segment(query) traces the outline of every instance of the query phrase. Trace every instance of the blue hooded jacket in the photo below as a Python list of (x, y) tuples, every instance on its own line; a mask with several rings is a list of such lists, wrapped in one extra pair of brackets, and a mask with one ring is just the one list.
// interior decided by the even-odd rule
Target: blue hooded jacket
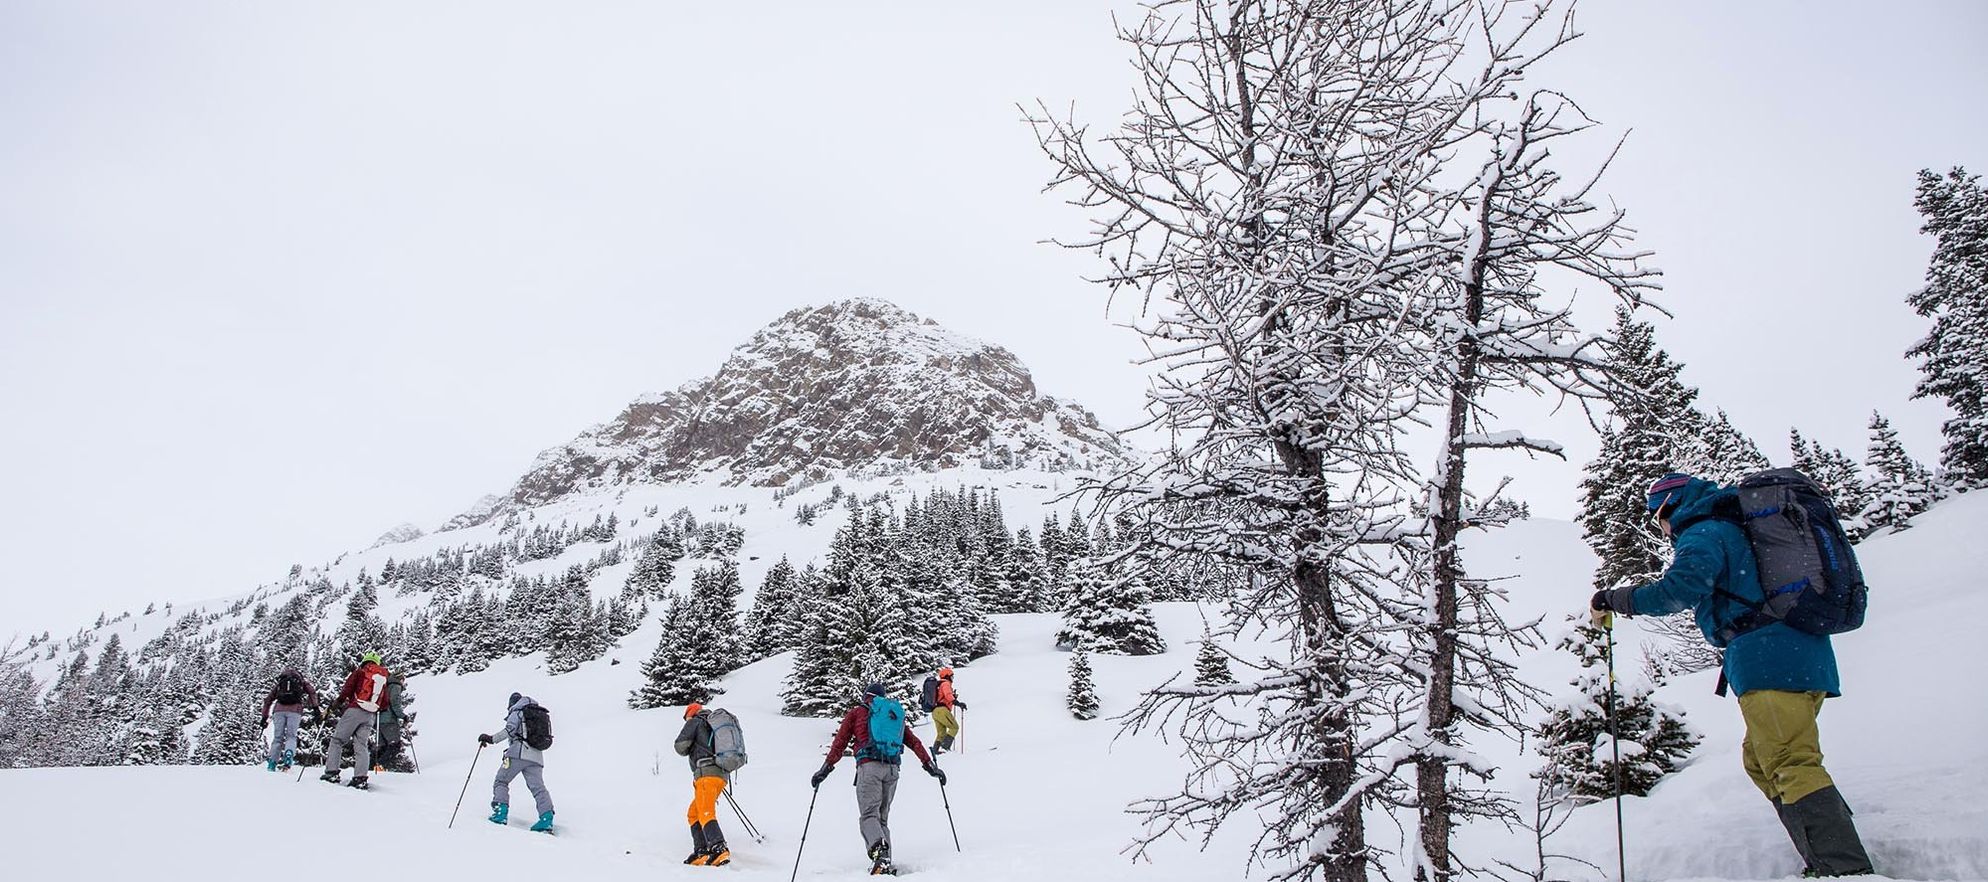
[[(1756, 603), (1764, 596), (1753, 551), (1741, 527), (1729, 520), (1709, 516), (1717, 503), (1733, 496), (1734, 491), (1695, 477), (1677, 491), (1679, 501), (1669, 520), (1673, 530), (1674, 561), (1659, 580), (1636, 588), (1630, 596), (1634, 615), (1665, 615), (1693, 609), (1699, 629), (1714, 646), (1720, 645), (1715, 635), (1748, 609), (1746, 605), (1718, 593), (1718, 589)], [(1735, 637), (1725, 649), (1724, 673), (1731, 687), (1740, 695), (1754, 690), (1821, 691), (1832, 697), (1840, 695), (1840, 681), (1829, 637), (1809, 634), (1777, 622)]]

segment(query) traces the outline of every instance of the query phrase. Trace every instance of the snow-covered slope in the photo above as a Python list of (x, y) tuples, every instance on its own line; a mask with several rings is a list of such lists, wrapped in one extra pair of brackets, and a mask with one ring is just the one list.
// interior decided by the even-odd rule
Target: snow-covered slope
[[(657, 636), (653, 622), (607, 657), (555, 678), (542, 673), (538, 656), (501, 660), (485, 672), (416, 678), (424, 775), (388, 776), (368, 795), (239, 768), (50, 769), (0, 772), (0, 829), (38, 847), (16, 850), (13, 868), (29, 879), (84, 867), (95, 877), (147, 876), (260, 879), (277, 866), (326, 880), (349, 869), (311, 857), (350, 837), (374, 843), (367, 865), (421, 878), (526, 873), (595, 879), (693, 878), (713, 871), (681, 866), (688, 773), (667, 746), (679, 722), (672, 710), (629, 711), (621, 700), (637, 682), (639, 657)], [(1000, 616), (1001, 651), (960, 670), (960, 689), (969, 704), (964, 752), (944, 757), (963, 853), (955, 853), (935, 782), (913, 771), (905, 778), (893, 820), (901, 862), (921, 876), (977, 882), (1054, 878), (1192, 880), (1243, 878), (1250, 828), (1238, 825), (1219, 834), (1205, 853), (1188, 841), (1162, 845), (1154, 863), (1133, 863), (1121, 851), (1139, 829), (1125, 805), (1175, 788), (1185, 770), (1172, 748), (1153, 737), (1121, 737), (1111, 721), (1075, 722), (1063, 709), (1067, 655), (1051, 647), (1054, 616)], [(1988, 657), (1973, 628), (1988, 611), (1988, 597), (1972, 588), (1988, 557), (1975, 535), (1988, 523), (1988, 493), (1945, 502), (1904, 533), (1868, 541), (1861, 552), (1876, 593), (1867, 628), (1838, 640), (1847, 693), (1824, 710), (1824, 747), (1882, 871), (1906, 879), (1988, 879), (1988, 824), (1978, 793), (1988, 780), (1988, 706), (1969, 685)], [(1702, 674), (1674, 682), (1661, 697), (1686, 709), (1706, 740), (1687, 768), (1627, 808), (1630, 879), (1777, 879), (1799, 869), (1772, 813), (1739, 771), (1737, 709)], [(771, 841), (753, 845), (728, 809), (720, 814), (739, 855), (732, 873), (773, 880), (790, 873), (811, 794), (805, 782), (832, 732), (830, 721), (777, 717), (779, 683), (792, 659), (783, 654), (728, 677), (723, 703), (744, 719), (753, 761), (738, 781), (737, 799)], [(554, 840), (483, 822), (492, 759), (486, 752), (474, 773), (456, 830), (443, 829), (474, 755), (474, 734), (495, 726), (504, 697), (517, 688), (555, 708), (559, 738), (548, 770), (564, 833)], [(1584, 600), (1592, 561), (1570, 523), (1532, 520), (1472, 541), (1469, 560), (1480, 572), (1509, 572), (1515, 614), (1546, 616), (1550, 630)], [(1124, 711), (1141, 689), (1191, 665), (1203, 612), (1191, 605), (1164, 605), (1158, 612), (1171, 651), (1158, 657), (1094, 659), (1105, 714)], [(862, 868), (847, 762), (820, 794), (800, 871), (805, 878), (853, 878)], [(1551, 878), (1609, 879), (1614, 863), (1612, 805), (1583, 808), (1548, 844), (1611, 871), (1558, 862)], [(1480, 861), (1527, 861), (1534, 845), (1527, 835), (1482, 822), (1460, 832), (1460, 850)], [(1495, 740), (1474, 746), (1503, 762), (1498, 785), (1524, 795), (1537, 759)], [(1574, 668), (1565, 656), (1541, 649), (1523, 659), (1525, 676), (1546, 686), (1565, 682)], [(98, 848), (105, 830), (119, 830), (120, 848)], [(795, 525), (780, 542), (812, 534)]]
[[(1865, 628), (1835, 639), (1844, 696), (1827, 702), (1820, 721), (1825, 762), (1851, 807), (1870, 854), (1882, 873), (1899, 879), (1988, 879), (1988, 694), (1979, 683), (1988, 666), (1988, 595), (1981, 579), (1988, 570), (1988, 492), (1951, 499), (1919, 517), (1908, 531), (1866, 540), (1858, 552), (1873, 594)], [(1796, 874), (1801, 869), (1773, 813), (1741, 769), (1739, 746), (1743, 729), (1734, 699), (1714, 696), (1714, 671), (1680, 679), (1659, 691), (1659, 697), (1688, 710), (1692, 724), (1706, 736), (1690, 767), (1660, 784), (1648, 799), (1629, 799), (1625, 807), (1628, 870), (1632, 879), (1670, 879), (1697, 877), (1764, 879)], [(1582, 810), (1557, 840), (1568, 851), (1605, 866), (1615, 865), (1613, 806), (1603, 805)]]
[[(418, 693), (421, 775), (380, 774), (367, 794), (252, 768), (172, 767), (0, 771), (0, 823), (13, 841), (38, 843), (10, 860), (22, 879), (82, 872), (89, 878), (199, 878), (207, 881), (334, 878), (356, 871), (419, 879), (526, 878), (615, 880), (701, 878), (718, 871), (680, 865), (690, 846), (683, 819), (690, 793), (688, 771), (668, 745), (681, 722), (673, 709), (631, 712), (621, 702), (638, 677), (629, 652), (558, 677), (546, 677), (531, 659), (506, 659), (477, 674), (426, 678), (411, 685)], [(1205, 855), (1185, 845), (1167, 848), (1164, 862), (1135, 865), (1117, 852), (1137, 828), (1122, 810), (1128, 795), (1175, 778), (1179, 762), (1162, 743), (1144, 738), (1111, 742), (1117, 728), (1106, 719), (1079, 723), (1061, 709), (1066, 654), (1052, 648), (1055, 617), (1001, 616), (1004, 650), (960, 671), (960, 693), (968, 702), (963, 750), (940, 758), (951, 777), (948, 795), (963, 852), (956, 852), (936, 781), (908, 768), (891, 818), (897, 854), (904, 867), (934, 879), (1037, 880), (1048, 878), (1195, 880), (1236, 877), (1242, 864), (1236, 835)], [(743, 718), (751, 759), (734, 788), (737, 801), (769, 839), (753, 844), (728, 807), (720, 810), (740, 878), (784, 879), (791, 873), (812, 794), (806, 780), (822, 759), (834, 722), (778, 717), (778, 685), (792, 659), (782, 655), (732, 674), (722, 704)], [(531, 835), (522, 821), (502, 830), (485, 821), (494, 752), (476, 758), (474, 733), (495, 728), (512, 689), (530, 693), (554, 710), (557, 742), (548, 759), (547, 780), (558, 806), (559, 837)], [(868, 869), (857, 830), (849, 760), (820, 791), (801, 867), (802, 878), (850, 878)], [(1192, 664), (1192, 646), (1164, 656), (1095, 660), (1104, 712), (1124, 711), (1139, 687)], [(1192, 605), (1161, 610), (1168, 638), (1184, 647), (1202, 626)], [(466, 778), (470, 789), (454, 829), (445, 826)], [(364, 858), (337, 857), (349, 842), (366, 842)], [(531, 799), (519, 781), (513, 796), (521, 815)], [(653, 624), (633, 641), (654, 641)], [(100, 847), (113, 834), (119, 847)]]

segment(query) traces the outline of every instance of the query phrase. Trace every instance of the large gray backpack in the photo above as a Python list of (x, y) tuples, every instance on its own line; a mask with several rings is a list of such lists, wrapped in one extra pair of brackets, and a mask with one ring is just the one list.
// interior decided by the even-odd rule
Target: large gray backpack
[(711, 729), (713, 750), (716, 764), (727, 772), (735, 771), (747, 764), (748, 760), (742, 729), (736, 717), (725, 709), (713, 709), (706, 712), (707, 722)]
[(1764, 597), (1759, 603), (1719, 589), (1718, 594), (1747, 608), (1722, 628), (1718, 640), (1723, 646), (1739, 635), (1778, 622), (1811, 634), (1830, 635), (1857, 629), (1864, 621), (1868, 592), (1859, 564), (1827, 494), (1814, 481), (1795, 469), (1782, 467), (1745, 476), (1730, 490), (1731, 500), (1718, 500), (1711, 515), (1739, 523), (1755, 554)]

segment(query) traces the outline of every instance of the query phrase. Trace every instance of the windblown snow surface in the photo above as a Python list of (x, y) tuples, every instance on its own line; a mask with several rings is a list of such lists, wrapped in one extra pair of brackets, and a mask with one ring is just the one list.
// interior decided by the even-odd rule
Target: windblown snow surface
[[(717, 870), (684, 866), (689, 773), (668, 745), (680, 723), (677, 710), (630, 711), (623, 703), (658, 632), (652, 623), (604, 659), (550, 678), (536, 657), (502, 660), (479, 674), (416, 677), (419, 775), (380, 774), (367, 794), (252, 768), (167, 767), (0, 771), (0, 830), (6, 830), (9, 878), (331, 880), (362, 874), (408, 879), (783, 879), (794, 870), (811, 804), (807, 776), (820, 762), (834, 722), (778, 717), (779, 689), (792, 658), (778, 655), (733, 674), (719, 703), (742, 717), (752, 758), (734, 788), (738, 803), (767, 837), (754, 844), (729, 807), (720, 809), (736, 863)], [(968, 704), (963, 751), (942, 757), (959, 851), (935, 781), (907, 767), (891, 822), (900, 866), (919, 877), (977, 882), (1065, 879), (1195, 880), (1261, 878), (1276, 869), (1247, 865), (1248, 844), (1257, 831), (1237, 822), (1209, 842), (1163, 842), (1148, 861), (1132, 861), (1123, 850), (1141, 828), (1126, 804), (1177, 789), (1186, 764), (1156, 737), (1121, 735), (1112, 720), (1074, 721), (1063, 708), (1068, 656), (1052, 647), (1055, 617), (1000, 616), (1001, 651), (960, 670), (959, 689)], [(1975, 676), (1988, 660), (1978, 629), (1988, 603), (1978, 586), (1988, 563), (1988, 492), (1947, 501), (1904, 533), (1866, 541), (1861, 554), (1874, 594), (1868, 626), (1837, 641), (1846, 693), (1823, 711), (1824, 750), (1882, 872), (1899, 879), (1988, 879), (1988, 703)], [(1739, 713), (1704, 674), (1676, 679), (1659, 696), (1684, 710), (1705, 739), (1685, 770), (1625, 806), (1628, 877), (1643, 880), (1788, 878), (1800, 870), (1771, 810), (1739, 768)], [(1543, 617), (1550, 638), (1585, 601), (1593, 559), (1567, 522), (1529, 521), (1472, 541), (1469, 563), (1478, 575), (1509, 574), (1513, 618)], [(546, 774), (558, 806), (558, 837), (528, 833), (530, 797), (519, 780), (510, 828), (485, 822), (495, 751), (476, 752), (475, 733), (496, 728), (506, 695), (516, 688), (554, 709), (558, 738)], [(802, 879), (850, 879), (865, 873), (848, 760), (819, 791), (797, 871)], [(1177, 603), (1158, 610), (1171, 651), (1158, 657), (1094, 659), (1104, 714), (1125, 712), (1141, 689), (1192, 666), (1204, 610)], [(1565, 859), (1549, 863), (1547, 879), (1612, 879), (1616, 856), (1613, 803), (1584, 808), (1548, 842), (1548, 851), (1576, 856), (1608, 872)], [(1459, 834), (1459, 850), (1481, 866), (1537, 864), (1531, 835), (1480, 822)], [(1498, 786), (1526, 796), (1535, 759), (1512, 742), (1480, 736), (1473, 747), (1503, 764)], [(1558, 689), (1574, 674), (1571, 658), (1542, 649), (1520, 659), (1532, 681)], [(1371, 828), (1395, 839), (1395, 823), (1377, 816)], [(1646, 639), (1627, 625), (1619, 635), (1626, 648)], [(1275, 650), (1268, 644), (1241, 648), (1245, 656)], [(466, 782), (460, 816), (447, 825)], [(1399, 880), (1399, 856), (1385, 861)]]

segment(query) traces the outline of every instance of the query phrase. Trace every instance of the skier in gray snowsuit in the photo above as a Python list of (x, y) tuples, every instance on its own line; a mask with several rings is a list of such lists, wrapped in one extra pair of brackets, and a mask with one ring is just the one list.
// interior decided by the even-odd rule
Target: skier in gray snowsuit
[(552, 798), (543, 781), (543, 752), (530, 746), (525, 739), (524, 710), (537, 703), (529, 697), (515, 692), (510, 695), (506, 720), (499, 733), (478, 735), (479, 744), (488, 745), (502, 741), (508, 742), (504, 760), (493, 782), (492, 813), (489, 819), (492, 823), (506, 824), (508, 820), (510, 785), (513, 779), (522, 773), (533, 796), (539, 815), (531, 830), (548, 833), (553, 827), (554, 809)]

